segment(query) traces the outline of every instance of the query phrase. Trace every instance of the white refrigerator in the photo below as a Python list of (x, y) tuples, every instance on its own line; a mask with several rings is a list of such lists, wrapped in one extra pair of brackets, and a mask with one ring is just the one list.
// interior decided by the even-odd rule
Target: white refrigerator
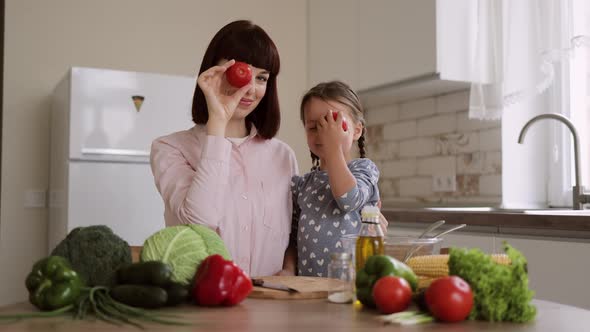
[(70, 70), (57, 86), (53, 94), (51, 130), (51, 165), (50, 169), (48, 247), (50, 251), (75, 227), (105, 224), (131, 245), (141, 245), (148, 236), (164, 227), (164, 204), (155, 186), (149, 163), (150, 143), (157, 137), (192, 127), (191, 112), (192, 98), (196, 82), (196, 78), (146, 73), (75, 67)]

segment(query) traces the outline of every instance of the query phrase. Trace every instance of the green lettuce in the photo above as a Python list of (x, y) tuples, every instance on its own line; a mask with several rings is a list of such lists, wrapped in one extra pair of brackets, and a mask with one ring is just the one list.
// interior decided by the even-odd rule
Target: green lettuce
[(189, 284), (192, 280), (200, 263), (207, 257), (214, 254), (219, 254), (226, 259), (231, 259), (230, 255), (222, 240), (216, 232), (204, 226), (198, 225), (183, 225), (179, 226), (168, 227), (159, 231), (148, 238), (144, 243), (140, 256), (140, 261), (151, 261), (156, 260), (169, 264), (173, 270), (173, 280), (183, 284)]
[(448, 267), (450, 275), (456, 275), (468, 282), (472, 289), (474, 297), (474, 304), (469, 318), (474, 319), (490, 321), (528, 322), (534, 319), (536, 315), (536, 307), (530, 303), (535, 293), (528, 288), (527, 260), (520, 252), (504, 242), (504, 250), (511, 260), (511, 264), (507, 266), (494, 263), (490, 256), (477, 249), (450, 248)]

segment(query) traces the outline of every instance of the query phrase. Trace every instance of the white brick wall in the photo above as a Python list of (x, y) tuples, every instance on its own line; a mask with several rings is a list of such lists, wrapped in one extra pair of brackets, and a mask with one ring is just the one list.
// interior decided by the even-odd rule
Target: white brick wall
[(415, 137), (417, 133), (417, 123), (414, 119), (413, 121), (406, 121), (393, 123), (385, 125), (383, 132), (383, 137), (385, 141), (392, 140), (398, 140), (402, 139)]
[(406, 159), (404, 160), (383, 162), (382, 170), (381, 168), (380, 171), (384, 176), (391, 177), (399, 177), (412, 176), (416, 174), (416, 159)]
[(426, 137), (427, 138), (419, 138), (401, 141), (399, 145), (399, 157), (409, 157), (426, 156), (433, 155), (435, 151), (435, 139)]
[[(501, 122), (473, 120), (468, 118), (469, 90), (454, 93), (415, 100), (374, 109), (367, 110), (366, 120), (371, 126), (372, 141), (368, 145), (368, 157), (375, 160), (381, 172), (380, 182), (381, 198), (385, 206), (416, 205), (499, 205), (501, 201)], [(458, 189), (454, 192), (432, 192), (433, 175), (440, 173), (456, 175)]]
[(480, 152), (461, 154), (457, 156), (457, 173), (462, 174), (481, 174), (484, 166), (484, 154)]
[(401, 104), (399, 113), (400, 119), (413, 119), (423, 117), (430, 115), (435, 114), (436, 111), (434, 98), (426, 98), (408, 102)]
[(373, 160), (390, 160), (397, 159), (399, 148), (399, 144), (396, 142), (378, 142), (380, 143), (371, 144), (367, 145), (366, 149), (367, 151), (367, 157)]
[(489, 128), (493, 128), (500, 127), (500, 120), (485, 120), (469, 119), (467, 110), (463, 112), (457, 112), (457, 130), (461, 132), (471, 131)]
[(444, 155), (466, 153), (479, 151), (480, 144), (479, 143), (479, 136), (477, 132), (473, 132), (469, 133), (465, 133), (442, 135), (436, 139), (436, 153)]
[(382, 107), (377, 109), (373, 109), (368, 112), (365, 109), (365, 115), (366, 125), (369, 126), (377, 124), (389, 123), (395, 121), (399, 119), (399, 105), (395, 104), (394, 105), (390, 105)]
[(502, 156), (501, 152), (497, 151), (499, 152), (486, 152), (485, 155), (482, 172), (485, 174), (486, 173), (494, 173), (496, 174), (501, 173), (502, 167)]
[(501, 184), (502, 180), (500, 175), (482, 175), (479, 180), (480, 194), (482, 195), (497, 196), (501, 196)]
[(448, 174), (451, 173), (456, 173), (456, 158), (453, 156), (445, 156), (441, 157), (435, 157), (425, 158), (418, 160), (417, 169), (417, 175), (429, 175), (431, 176), (435, 174), (444, 173)]
[(388, 197), (396, 196), (399, 194), (398, 189), (397, 180), (389, 179), (385, 179), (381, 178), (379, 182), (379, 189), (381, 198)]
[(415, 196), (425, 196), (432, 195), (432, 177), (414, 177), (412, 178), (403, 178), (399, 180), (399, 192), (400, 196), (410, 197)]
[(417, 125), (417, 130), (418, 136), (428, 136), (454, 132), (457, 127), (456, 114), (449, 114), (447, 115), (441, 115), (419, 119)]
[(470, 91), (467, 90), (439, 96), (436, 99), (436, 109), (437, 113), (444, 113), (462, 111), (468, 110), (469, 102), (469, 92)]

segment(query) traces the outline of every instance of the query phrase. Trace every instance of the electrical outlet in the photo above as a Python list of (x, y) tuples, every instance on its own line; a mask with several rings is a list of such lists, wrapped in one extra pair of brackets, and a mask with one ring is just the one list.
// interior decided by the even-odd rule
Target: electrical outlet
[(433, 177), (433, 183), (432, 187), (434, 192), (452, 192), (456, 191), (456, 174), (434, 174)]
[(45, 208), (47, 204), (47, 195), (46, 190), (38, 190), (30, 189), (32, 190), (27, 190), (25, 191), (24, 200), (24, 207), (27, 208)]

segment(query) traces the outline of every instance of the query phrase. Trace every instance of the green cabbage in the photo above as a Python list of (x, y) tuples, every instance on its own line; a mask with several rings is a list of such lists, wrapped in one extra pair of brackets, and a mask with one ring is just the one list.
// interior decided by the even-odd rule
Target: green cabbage
[(165, 228), (149, 237), (144, 243), (140, 256), (140, 261), (151, 261), (156, 260), (169, 264), (173, 270), (173, 280), (183, 284), (189, 284), (192, 280), (200, 263), (207, 257), (214, 254), (220, 254), (226, 259), (231, 259), (230, 255), (222, 240), (216, 232), (204, 226), (198, 225), (183, 225)]

